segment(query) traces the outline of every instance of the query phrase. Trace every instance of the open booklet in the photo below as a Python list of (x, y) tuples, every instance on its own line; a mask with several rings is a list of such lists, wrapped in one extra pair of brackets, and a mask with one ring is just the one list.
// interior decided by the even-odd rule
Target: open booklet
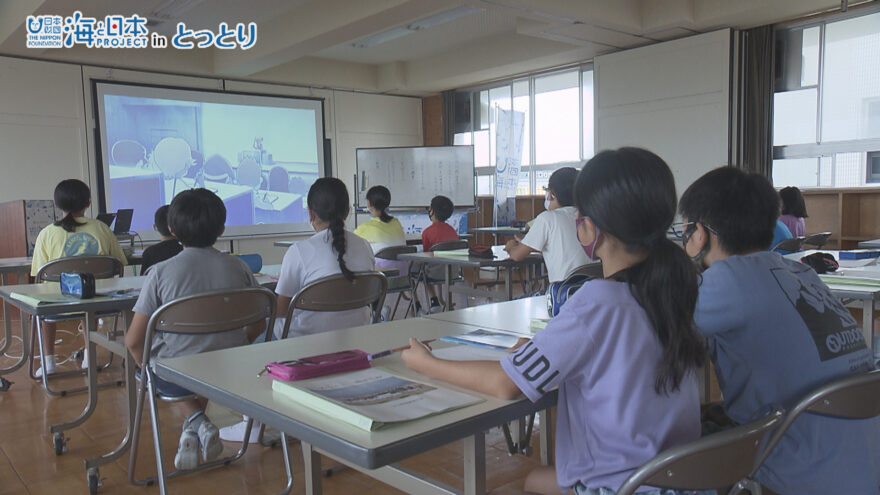
[(440, 340), (462, 344), (486, 347), (494, 349), (505, 350), (514, 346), (522, 336), (513, 334), (484, 329), (478, 329), (467, 333), (444, 337)]
[(417, 419), (483, 402), (479, 397), (403, 378), (378, 368), (368, 369), (294, 382), (274, 380), (272, 385), (273, 393), (294, 401), (335, 419), (345, 422), (368, 431), (372, 431), (388, 425)]

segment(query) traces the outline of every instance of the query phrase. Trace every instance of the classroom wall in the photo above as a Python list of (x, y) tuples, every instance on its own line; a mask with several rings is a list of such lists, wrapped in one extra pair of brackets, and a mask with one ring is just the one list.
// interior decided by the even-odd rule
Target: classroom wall
[[(323, 98), (325, 137), (331, 140), (333, 174), (350, 184), (355, 170), (355, 151), (356, 147), (413, 146), (422, 145), (421, 99), (281, 85), (153, 73), (4, 57), (0, 58), (0, 200), (51, 198), (55, 183), (66, 178), (79, 178), (90, 184), (96, 195), (95, 172), (97, 166), (93, 150), (95, 146), (90, 80), (100, 79), (205, 89), (220, 89), (267, 94)], [(266, 264), (280, 263), (284, 250), (271, 246), (274, 241), (291, 236), (234, 240), (235, 252), (260, 252)], [(92, 201), (97, 206), (97, 196)]]
[(612, 149), (624, 146), (639, 146), (655, 152), (669, 164), (675, 176), (679, 196), (697, 178), (707, 171), (729, 163), (729, 100), (731, 81), (731, 30), (722, 30), (597, 57), (595, 63), (596, 150)]

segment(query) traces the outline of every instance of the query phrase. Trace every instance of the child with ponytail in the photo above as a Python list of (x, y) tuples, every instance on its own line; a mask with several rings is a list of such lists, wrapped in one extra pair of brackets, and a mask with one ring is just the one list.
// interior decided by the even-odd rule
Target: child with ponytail
[[(43, 265), (58, 258), (74, 256), (95, 255), (106, 255), (118, 258), (123, 265), (127, 264), (127, 259), (115, 236), (104, 222), (85, 217), (85, 211), (91, 204), (91, 195), (89, 187), (82, 181), (75, 179), (68, 179), (60, 182), (56, 187), (54, 193), (55, 206), (64, 213), (64, 217), (41, 230), (36, 240), (32, 260), (31, 275), (35, 276)], [(47, 373), (52, 374), (56, 369), (55, 343), (56, 329), (55, 322), (45, 321), (42, 325), (43, 354)], [(37, 375), (42, 376), (42, 369), (37, 369)]]
[[(587, 257), (602, 259), (604, 279), (589, 281), (571, 297), (545, 329), (501, 361), (454, 362), (435, 358), (428, 349), (413, 339), (402, 356), (407, 366), (430, 377), (510, 400), (522, 394), (535, 402), (554, 388), (559, 387), (555, 466), (538, 468), (528, 474), (524, 488), (528, 493), (559, 494), (571, 491), (580, 495), (613, 494), (633, 471), (665, 449), (700, 438), (700, 410), (696, 370), (703, 360), (703, 348), (694, 328), (693, 314), (697, 298), (697, 274), (693, 262), (665, 235), (676, 214), (676, 194), (672, 172), (662, 159), (648, 151), (629, 147), (597, 154), (580, 171), (575, 182), (574, 203), (578, 210), (577, 235)], [(644, 494), (672, 494), (676, 491), (645, 487)]]

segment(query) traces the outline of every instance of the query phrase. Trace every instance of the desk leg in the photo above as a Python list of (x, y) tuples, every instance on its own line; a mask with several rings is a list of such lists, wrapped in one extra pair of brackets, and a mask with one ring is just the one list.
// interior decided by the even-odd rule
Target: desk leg
[(137, 393), (137, 386), (135, 376), (135, 370), (137, 366), (131, 358), (130, 353), (126, 352), (123, 358), (125, 369), (125, 384), (127, 399), (127, 418), (126, 429), (124, 437), (120, 444), (111, 452), (95, 457), (85, 459), (85, 466), (87, 470), (87, 477), (93, 477), (97, 480), (99, 478), (97, 470), (98, 467), (114, 461), (118, 459), (128, 451), (131, 445), (134, 426), (134, 418), (136, 409)]
[[(52, 425), (49, 431), (54, 434), (56, 438), (61, 438), (61, 433), (67, 430), (77, 427), (86, 421), (94, 411), (97, 401), (98, 383), (97, 385), (96, 352), (96, 344), (90, 339), (91, 332), (96, 331), (97, 324), (94, 312), (86, 312), (86, 325), (84, 336), (87, 351), (89, 354), (89, 365), (87, 370), (89, 399), (87, 404), (80, 416), (70, 422)], [(45, 373), (43, 377), (44, 383), (46, 379)]]
[(551, 443), (553, 437), (552, 432), (550, 408), (538, 411), (538, 415), (540, 424), (539, 440), (540, 446), (540, 457), (542, 465), (554, 465), (554, 454)]
[(513, 299), (512, 280), (514, 267), (510, 265), (506, 267), (506, 275), (505, 284), (506, 300), (509, 301)]
[[(4, 324), (5, 336), (2, 347), (0, 345), (0, 354), (5, 353), (9, 346), (12, 339), (12, 328), (10, 312), (10, 307), (4, 298), (2, 305), (4, 314)], [(0, 284), (4, 285), (4, 286), (8, 284), (8, 277), (6, 272), (0, 273)]]
[(445, 300), (444, 311), (448, 311), (452, 309), (453, 305), (451, 300), (452, 296), (451, 283), (451, 279), (452, 265), (446, 263), (444, 272), (445, 280), (444, 289), (445, 287)]
[(320, 454), (314, 450), (311, 444), (301, 441), (301, 446), (303, 455), (305, 483), (305, 493), (309, 495), (320, 495), (322, 492), (322, 475)]
[(865, 340), (867, 346), (873, 356), (874, 349), (873, 345), (874, 323), (874, 313), (876, 305), (874, 299), (864, 300), (862, 312), (863, 316), (862, 330)]
[(463, 439), (464, 459), (464, 495), (482, 495), (486, 493), (486, 473), (485, 450), (485, 436), (484, 432), (479, 432), (474, 435)]

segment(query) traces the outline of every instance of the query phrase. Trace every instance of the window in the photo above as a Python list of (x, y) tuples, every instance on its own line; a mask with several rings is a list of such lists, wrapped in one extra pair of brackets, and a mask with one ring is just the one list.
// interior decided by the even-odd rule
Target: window
[[(543, 194), (551, 172), (562, 166), (579, 167), (594, 154), (593, 119), (593, 69), (588, 67), (569, 69), (533, 76), (487, 87), (456, 92), (456, 101), (470, 102), (471, 107), (465, 111), (456, 107), (455, 119), (457, 123), (454, 144), (473, 144), (475, 148), (475, 164), (477, 168), (477, 190), (479, 195), (491, 195), (494, 191), (496, 109), (515, 110), (524, 114), (524, 139), (522, 147), (522, 166), (517, 189), (517, 195)], [(470, 121), (461, 123), (459, 113), (471, 116)]]
[(773, 181), (777, 187), (792, 185), (800, 187), (858, 187), (880, 183), (880, 165), (874, 163), (874, 154), (880, 147), (880, 13), (875, 8), (873, 13), (847, 18), (837, 18), (779, 31), (777, 35), (777, 75), (774, 99), (774, 148)]

